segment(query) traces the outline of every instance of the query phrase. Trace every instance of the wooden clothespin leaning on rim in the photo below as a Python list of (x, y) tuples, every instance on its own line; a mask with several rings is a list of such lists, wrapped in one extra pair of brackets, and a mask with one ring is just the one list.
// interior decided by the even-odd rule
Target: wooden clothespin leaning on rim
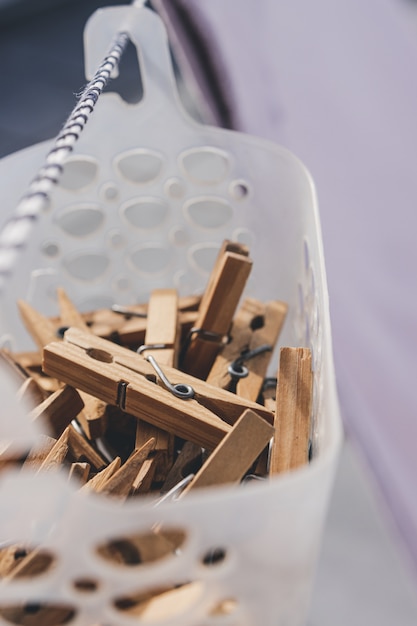
[(311, 351), (307, 348), (282, 347), (280, 353), (280, 358), (276, 396), (275, 429), (275, 436), (272, 450), (270, 472), (274, 474), (289, 471), (302, 466), (308, 463), (311, 420), (313, 374), (312, 367)]
[(252, 264), (247, 247), (226, 240), (221, 247), (209, 278), (207, 286), (201, 301), (195, 326), (191, 331), (184, 348), (181, 360), (181, 369), (192, 375), (206, 380), (214, 361), (229, 331), (235, 311), (252, 268)]
[(246, 409), (250, 408), (272, 424), (273, 414), (260, 405), (241, 398), (229, 392), (212, 386), (175, 368), (159, 368), (157, 362), (150, 355), (148, 361), (129, 350), (105, 340), (82, 332), (77, 329), (68, 329), (65, 334), (63, 342), (54, 342), (45, 347), (43, 354), (43, 368), (46, 373), (95, 396), (110, 404), (117, 405), (128, 413), (208, 449), (214, 448)]

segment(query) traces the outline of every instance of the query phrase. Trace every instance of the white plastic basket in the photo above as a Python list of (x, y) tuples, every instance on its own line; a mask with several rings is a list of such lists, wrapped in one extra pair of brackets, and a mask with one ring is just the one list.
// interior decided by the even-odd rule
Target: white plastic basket
[[(255, 265), (245, 294), (264, 300), (281, 299), (289, 303), (289, 312), (279, 345), (306, 346), (312, 349), (314, 373), (313, 420), (313, 460), (308, 466), (273, 479), (243, 486), (210, 489), (152, 509), (146, 498), (126, 502), (122, 507), (104, 498), (83, 495), (60, 474), (36, 475), (24, 472), (6, 474), (0, 481), (0, 542), (42, 545), (57, 558), (54, 569), (27, 582), (0, 583), (0, 605), (22, 602), (64, 603), (76, 609), (73, 625), (147, 624), (146, 618), (130, 617), (115, 607), (115, 599), (135, 591), (196, 581), (194, 598), (157, 623), (173, 625), (294, 626), (304, 623), (341, 436), (341, 430), (334, 376), (325, 271), (314, 185), (304, 166), (288, 150), (250, 136), (197, 124), (184, 113), (178, 101), (163, 24), (155, 13), (143, 8), (120, 7), (95, 12), (86, 27), (87, 76), (104, 56), (116, 29), (126, 30), (137, 47), (145, 97), (136, 105), (125, 104), (117, 94), (104, 94), (69, 161), (61, 184), (54, 190), (51, 205), (34, 223), (28, 240), (1, 295), (0, 340), (18, 350), (31, 349), (31, 342), (16, 313), (16, 298), (26, 298), (44, 314), (56, 314), (55, 288), (61, 284), (81, 310), (145, 301), (152, 288), (174, 286), (184, 295), (203, 290), (219, 244), (226, 238), (248, 243)], [(121, 567), (102, 560), (94, 549), (107, 539), (147, 530), (156, 524), (182, 530), (186, 537), (179, 554), (147, 565)], [(41, 165), (49, 146), (48, 141), (5, 158), (0, 163), (3, 214), (11, 214), (28, 182)], [(5, 371), (1, 374), (2, 404), (0, 434), (26, 443), (32, 427), (22, 415), (10, 425), (10, 415), (19, 415)], [(86, 577), (98, 583), (95, 592), (78, 591), (72, 582)], [(204, 565), (204, 555), (216, 548), (221, 548), (226, 556), (220, 563)], [(232, 611), (224, 615), (214, 609), (225, 600), (231, 600)]]

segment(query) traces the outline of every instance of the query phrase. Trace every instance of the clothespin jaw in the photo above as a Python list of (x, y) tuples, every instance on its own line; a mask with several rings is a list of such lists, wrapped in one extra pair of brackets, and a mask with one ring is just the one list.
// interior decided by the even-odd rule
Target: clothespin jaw
[(168, 390), (155, 384), (157, 376), (151, 364), (143, 358), (133, 352), (105, 340), (82, 332), (77, 329), (70, 329), (65, 332), (64, 342), (53, 342), (44, 349), (43, 362), (44, 371), (75, 387), (98, 397), (107, 403), (116, 405), (132, 415), (209, 449), (213, 449), (224, 436), (246, 408), (251, 408), (272, 424), (273, 415), (259, 404), (242, 399), (227, 391), (210, 386), (205, 382), (165, 365), (164, 370), (169, 380), (191, 386), (194, 390), (194, 398), (184, 400), (175, 396)]

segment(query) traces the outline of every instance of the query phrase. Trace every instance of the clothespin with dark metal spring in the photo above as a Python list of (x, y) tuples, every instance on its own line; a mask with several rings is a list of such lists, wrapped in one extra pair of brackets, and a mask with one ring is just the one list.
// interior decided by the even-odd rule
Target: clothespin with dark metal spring
[[(178, 295), (176, 289), (156, 289), (151, 292), (147, 310), (146, 332), (143, 344), (137, 349), (137, 353), (144, 356), (150, 363), (153, 358), (157, 359), (159, 366), (167, 365), (171, 367), (177, 367), (180, 336), (179, 313), (178, 309), (179, 303)], [(156, 482), (164, 482), (168, 469), (172, 465), (174, 453), (174, 436), (165, 430), (149, 424), (142, 420), (138, 420), (136, 427), (136, 438), (135, 447), (140, 448), (149, 437), (154, 437), (156, 442), (153, 456), (147, 462), (145, 466), (148, 470), (148, 477), (153, 476)], [(140, 477), (142, 489), (147, 477)]]
[(273, 350), (277, 342), (285, 320), (288, 305), (281, 301), (272, 301), (265, 303), (252, 298), (247, 298), (243, 302), (234, 319), (230, 330), (229, 341), (218, 354), (207, 378), (207, 382), (234, 391), (237, 395), (254, 401), (258, 399), (269, 365)]
[(193, 441), (204, 448), (213, 449), (230, 430), (232, 426), (246, 409), (250, 408), (271, 424), (274, 415), (260, 405), (208, 384), (177, 369), (166, 366), (160, 368), (171, 385), (181, 392), (190, 385), (195, 394), (184, 399), (173, 394), (150, 362), (131, 351), (108, 341), (74, 329), (68, 329), (65, 334), (63, 342), (54, 342), (45, 347), (43, 354), (43, 370), (78, 389), (86, 391), (108, 403), (118, 406), (131, 415), (164, 429), (186, 440)]
[(252, 267), (252, 262), (248, 255), (247, 247), (226, 240), (220, 249), (199, 308), (197, 319), (184, 345), (181, 357), (181, 370), (205, 380), (217, 355), (228, 335), (234, 314)]

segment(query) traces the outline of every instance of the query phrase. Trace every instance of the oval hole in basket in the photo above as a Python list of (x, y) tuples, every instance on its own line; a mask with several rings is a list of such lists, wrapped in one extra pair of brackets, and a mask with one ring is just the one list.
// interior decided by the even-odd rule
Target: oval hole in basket
[(130, 567), (153, 562), (158, 561), (167, 557), (174, 556), (184, 543), (186, 538), (186, 533), (178, 529), (169, 528), (167, 529), (162, 529), (157, 532), (145, 532), (112, 539), (105, 543), (97, 546), (97, 554), (105, 560), (117, 565)]
[(192, 149), (182, 153), (180, 156), (180, 161), (185, 172), (190, 179), (201, 184), (214, 184), (219, 183), (227, 177), (230, 167), (230, 160), (227, 153), (216, 148), (210, 147), (201, 147)]
[(169, 211), (167, 204), (156, 198), (142, 198), (132, 200), (122, 206), (121, 209), (122, 214), (129, 223), (131, 225), (140, 229), (152, 229), (158, 227), (165, 219)]
[(85, 237), (97, 231), (104, 221), (105, 216), (102, 210), (97, 205), (75, 205), (66, 209), (56, 220), (61, 229), (67, 234), (76, 237)]
[(6, 576), (8, 580), (18, 580), (34, 578), (47, 572), (52, 568), (56, 561), (52, 553), (46, 550), (27, 546), (22, 544), (13, 544), (0, 548), (0, 579)]
[(171, 258), (171, 253), (169, 249), (161, 246), (153, 245), (149, 245), (140, 247), (133, 251), (132, 252), (129, 257), (131, 263), (136, 270), (144, 274), (153, 274), (160, 273), (168, 269)]
[(211, 197), (196, 199), (185, 205), (184, 210), (194, 224), (203, 228), (215, 229), (223, 226), (231, 220), (233, 213), (233, 209), (231, 205), (223, 199)]
[(0, 604), (0, 616), (8, 622), (14, 624), (25, 626), (45, 626), (46, 623), (49, 626), (58, 626), (70, 623), (76, 614), (75, 609), (69, 605), (61, 603), (52, 604), (48, 603), (29, 602), (24, 604)]
[(122, 176), (131, 182), (139, 184), (146, 184), (156, 179), (162, 170), (163, 162), (162, 156), (157, 153), (147, 150), (141, 150), (137, 149), (120, 155), (116, 158), (116, 168)]
[(189, 260), (192, 265), (197, 269), (205, 273), (209, 273), (213, 266), (219, 250), (219, 246), (216, 244), (203, 244), (197, 244), (189, 249)]
[(141, 623), (147, 624), (167, 620), (166, 623), (170, 623), (170, 620), (184, 613), (197, 603), (203, 593), (204, 587), (202, 581), (195, 581), (168, 587), (169, 586), (154, 588), (124, 597), (118, 598), (114, 601), (115, 608), (128, 615), (134, 617), (139, 618)]
[(105, 254), (93, 253), (79, 253), (66, 257), (63, 261), (63, 265), (72, 277), (82, 281), (88, 282), (96, 280), (105, 273), (110, 263), (109, 259)]
[(64, 188), (70, 190), (77, 190), (85, 187), (94, 181), (98, 171), (98, 166), (97, 162), (94, 158), (85, 156), (79, 156), (75, 157), (70, 157), (65, 164), (61, 177), (59, 181), (59, 185)]

